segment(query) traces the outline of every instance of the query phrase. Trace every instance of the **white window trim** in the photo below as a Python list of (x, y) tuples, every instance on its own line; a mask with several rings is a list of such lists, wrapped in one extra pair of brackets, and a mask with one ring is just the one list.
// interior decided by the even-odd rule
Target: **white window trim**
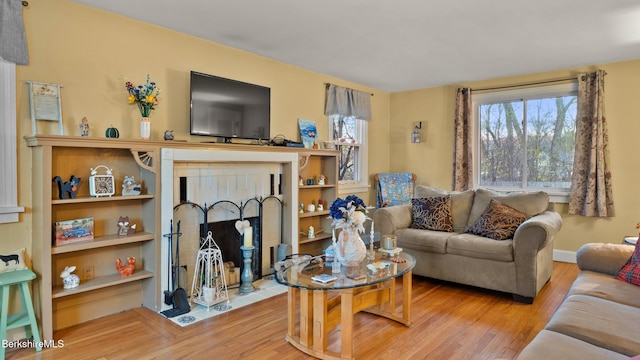
[[(363, 139), (362, 143), (358, 143), (360, 157), (358, 157), (358, 181), (339, 181), (339, 195), (368, 192), (370, 188), (368, 176), (368, 122), (364, 120), (358, 120), (363, 125), (357, 127), (357, 132), (358, 139)], [(333, 120), (330, 115), (328, 118), (329, 126), (329, 133), (333, 135)]]
[[(474, 188), (480, 187), (479, 162), (480, 164), (480, 135), (478, 123), (477, 112), (478, 106), (485, 103), (497, 101), (504, 101), (520, 99), (527, 99), (539, 96), (549, 97), (558, 96), (564, 96), (568, 93), (573, 93), (577, 94), (578, 86), (577, 82), (570, 83), (520, 89), (490, 92), (481, 94), (473, 95), (472, 99), (473, 137), (473, 178)], [(496, 187), (495, 190), (504, 191), (541, 190), (548, 194), (551, 202), (568, 203), (569, 197), (569, 189), (565, 189), (551, 188), (547, 189), (543, 188), (531, 188), (525, 189), (517, 187)]]
[(0, 130), (3, 141), (0, 142), (0, 177), (0, 223), (10, 223), (19, 221), (19, 213), (24, 212), (24, 207), (17, 206), (17, 186), (18, 182), (17, 175), (17, 146), (16, 141), (17, 137), (16, 120), (16, 65), (1, 58), (0, 60), (0, 98)]

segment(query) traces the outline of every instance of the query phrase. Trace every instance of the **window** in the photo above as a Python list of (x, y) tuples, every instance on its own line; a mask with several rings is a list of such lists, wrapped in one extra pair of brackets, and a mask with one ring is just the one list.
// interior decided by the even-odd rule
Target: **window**
[(0, 223), (18, 222), (18, 212), (23, 212), (25, 208), (17, 206), (17, 149), (16, 141), (17, 137), (16, 122), (16, 64), (0, 59), (0, 137), (3, 141), (0, 141), (0, 179)]
[(353, 117), (338, 115), (330, 115), (329, 122), (330, 134), (332, 134), (332, 139), (337, 143), (337, 148), (340, 152), (339, 157), (339, 179), (340, 189), (349, 192), (362, 192), (367, 191), (367, 151), (366, 147), (367, 139), (367, 122)]
[(577, 83), (487, 93), (473, 95), (474, 120), (476, 145), (474, 168), (474, 182), (480, 186), (501, 190), (543, 190), (553, 196), (568, 196), (571, 184), (571, 178), (573, 167), (575, 130), (577, 107)]

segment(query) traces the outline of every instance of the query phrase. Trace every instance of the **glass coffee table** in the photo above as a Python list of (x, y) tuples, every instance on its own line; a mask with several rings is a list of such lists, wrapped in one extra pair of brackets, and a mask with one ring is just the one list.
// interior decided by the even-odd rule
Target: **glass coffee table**
[[(411, 327), (412, 270), (415, 265), (415, 258), (401, 251), (394, 259), (378, 251), (374, 260), (364, 260), (359, 267), (342, 268), (340, 273), (332, 273), (331, 263), (324, 263), (318, 259), (297, 263), (293, 261), (284, 264), (284, 268), (276, 271), (276, 281), (288, 287), (288, 328), (286, 340), (298, 349), (312, 356), (322, 359), (353, 359), (353, 335), (354, 315), (362, 311), (385, 317)], [(328, 335), (337, 325), (341, 325), (340, 352), (328, 350)], [(400, 311), (396, 305), (396, 281), (397, 277), (402, 277), (402, 304)], [(337, 279), (324, 283), (312, 280), (333, 275)], [(299, 311), (299, 320), (295, 317)]]

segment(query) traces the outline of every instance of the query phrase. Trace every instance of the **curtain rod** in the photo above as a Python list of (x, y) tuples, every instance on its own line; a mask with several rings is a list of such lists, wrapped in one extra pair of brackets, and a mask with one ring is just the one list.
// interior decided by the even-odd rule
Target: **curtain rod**
[[(329, 83), (326, 82), (324, 83), (326, 88), (327, 88), (331, 85), (333, 84)], [(372, 96), (374, 96), (374, 94), (372, 93), (369, 94)]]
[(472, 91), (484, 91), (504, 89), (520, 87), (538, 85), (552, 83), (560, 82), (564, 82), (577, 79), (577, 75), (572, 77), (569, 77), (549, 80), (518, 84), (492, 87), (480, 88), (474, 89), (476, 88), (471, 88)]

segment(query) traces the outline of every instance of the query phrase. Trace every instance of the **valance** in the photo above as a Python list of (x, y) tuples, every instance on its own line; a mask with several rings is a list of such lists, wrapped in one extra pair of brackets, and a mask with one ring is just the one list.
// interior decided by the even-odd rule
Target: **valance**
[(5, 60), (20, 65), (24, 65), (28, 64), (28, 55), (22, 10), (23, 6), (21, 0), (0, 0), (0, 57)]
[(331, 84), (327, 84), (325, 111), (325, 115), (335, 115), (352, 116), (357, 119), (366, 120), (371, 120), (371, 94), (356, 90), (338, 86)]

